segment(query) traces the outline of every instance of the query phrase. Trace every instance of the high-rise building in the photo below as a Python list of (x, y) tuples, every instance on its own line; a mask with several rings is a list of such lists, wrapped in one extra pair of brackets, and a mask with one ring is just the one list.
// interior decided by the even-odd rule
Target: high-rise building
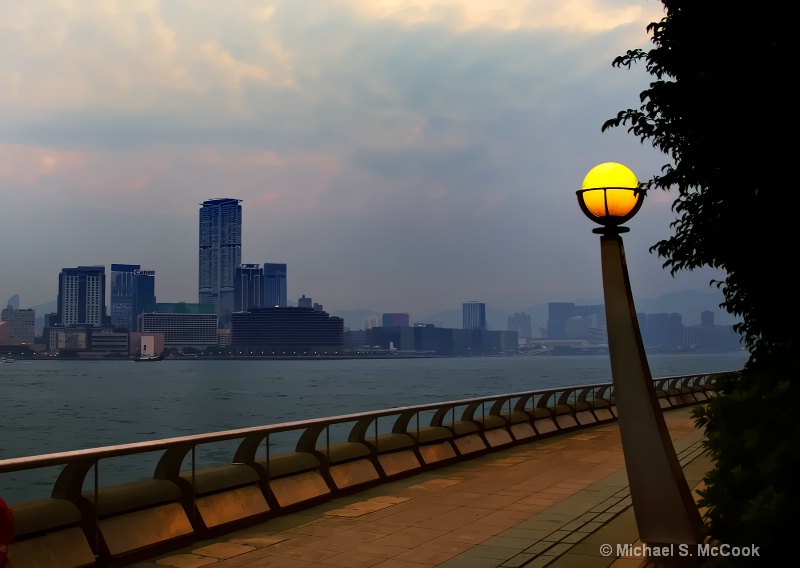
[(302, 297), (298, 299), (297, 304), (298, 307), (307, 308), (313, 308), (313, 302), (312, 298), (308, 298), (304, 295), (302, 295)]
[(248, 311), (253, 308), (265, 307), (263, 303), (265, 298), (264, 289), (264, 272), (262, 267), (258, 264), (244, 264), (236, 269), (236, 274), (234, 290), (234, 312)]
[(138, 316), (144, 313), (150, 313), (155, 311), (157, 305), (155, 293), (155, 272), (151, 270), (139, 270), (134, 276), (134, 298), (132, 323), (133, 327), (128, 330), (132, 331), (136, 329)]
[(141, 270), (141, 265), (123, 264), (111, 264), (111, 291), (110, 318), (112, 326), (126, 329), (130, 332), (136, 330), (138, 314), (155, 311), (156, 302), (154, 288), (155, 272), (151, 270)]
[(59, 278), (59, 288), (57, 304), (58, 324), (65, 326), (84, 325), (97, 327), (107, 322), (105, 310), (105, 298), (106, 282), (104, 266), (81, 266), (74, 268), (63, 268)]
[(525, 313), (519, 313), (515, 312), (513, 316), (508, 317), (507, 331), (517, 331), (518, 337), (527, 339), (532, 337), (532, 328), (531, 319), (529, 315)]
[(464, 303), (462, 306), (463, 324), (463, 329), (474, 330), (486, 330), (485, 304), (480, 302), (472, 301)]
[(205, 304), (213, 304), (221, 326), (229, 327), (231, 314), (234, 307), (236, 269), (241, 265), (241, 249), (242, 217), (241, 200), (229, 198), (216, 198), (203, 202), (199, 214), (199, 302)]
[(264, 263), (264, 292), (265, 296), (264, 307), (287, 307), (287, 264)]
[(409, 313), (383, 313), (382, 316), (382, 327), (409, 327), (410, 323)]
[(34, 344), (35, 314), (34, 309), (15, 309), (10, 303), (6, 308), (2, 310), (2, 321), (7, 324), (5, 327), (8, 334), (5, 342), (11, 345), (26, 344)]
[(124, 328), (130, 331), (134, 330), (133, 326), (134, 318), (133, 314), (134, 292), (134, 286), (133, 282), (134, 270), (139, 270), (141, 265), (117, 264), (111, 264), (110, 307), (110, 317), (112, 326), (120, 328)]

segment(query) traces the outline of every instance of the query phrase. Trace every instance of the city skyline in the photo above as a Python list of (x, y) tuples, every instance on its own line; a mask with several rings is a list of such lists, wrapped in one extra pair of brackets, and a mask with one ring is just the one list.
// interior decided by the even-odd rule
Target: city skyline
[[(113, 11), (80, 5), (43, 6), (9, 2), (0, 7), (9, 56), (0, 60), (0, 187), (6, 199), (0, 217), (2, 246), (0, 298), (20, 292), (25, 307), (53, 300), (53, 279), (61, 267), (132, 262), (156, 271), (159, 301), (192, 301), (197, 292), (197, 204), (218, 194), (243, 199), (242, 258), (250, 263), (277, 260), (292, 266), (289, 298), (316, 297), (331, 311), (365, 308), (425, 315), (472, 298), (511, 312), (538, 303), (602, 297), (598, 244), (574, 197), (584, 175), (595, 164), (608, 160), (623, 161), (643, 180), (659, 172), (666, 158), (622, 131), (600, 134), (602, 121), (633, 105), (650, 79), (643, 69), (615, 70), (609, 63), (628, 48), (650, 46), (644, 27), (663, 16), (659, 3), (583, 1), (562, 5), (508, 1), (489, 10), (479, 3), (464, 1), (286, 3), (234, 2), (197, 9), (178, 3), (130, 1)], [(631, 226), (626, 248), (634, 294), (645, 298), (683, 289), (711, 290), (706, 283), (720, 274), (705, 270), (671, 277), (647, 248), (669, 234), (671, 194), (651, 194)]]

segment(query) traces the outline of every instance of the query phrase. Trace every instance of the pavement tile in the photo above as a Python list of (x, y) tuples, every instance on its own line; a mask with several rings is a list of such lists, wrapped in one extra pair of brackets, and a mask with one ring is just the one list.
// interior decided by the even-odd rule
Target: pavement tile
[(354, 554), (349, 552), (329, 557), (318, 561), (319, 566), (332, 566), (344, 568), (371, 568), (384, 560), (378, 557)]
[(416, 548), (409, 550), (394, 557), (393, 560), (401, 561), (405, 560), (433, 565), (438, 565), (460, 554), (471, 546), (465, 543), (458, 543), (436, 540)]
[(323, 559), (339, 554), (339, 551), (320, 550), (307, 547), (295, 547), (297, 548), (287, 549), (278, 552), (273, 556), (309, 562), (317, 562)]
[(256, 534), (243, 536), (230, 539), (230, 542), (249, 545), (257, 548), (261, 548), (273, 545), (288, 539), (286, 537), (278, 536), (264, 536)]
[(193, 554), (220, 559), (230, 558), (236, 556), (255, 550), (254, 546), (244, 544), (228, 542), (219, 542), (192, 550)]
[(482, 544), (489, 546), (497, 546), (519, 551), (525, 550), (527, 548), (532, 544), (530, 540), (522, 538), (518, 538), (505, 536), (505, 531), (502, 536), (498, 535), (488, 539)]
[(210, 565), (218, 562), (218, 559), (205, 556), (200, 556), (192, 554), (179, 554), (160, 559), (156, 561), (156, 565), (174, 568), (195, 568)]
[(357, 546), (352, 549), (354, 553), (362, 555), (376, 557), (385, 559), (394, 557), (407, 551), (407, 548), (381, 544), (369, 543)]
[(443, 479), (432, 479), (423, 483), (411, 486), (409, 489), (427, 491), (434, 491), (442, 489), (461, 483), (463, 480), (460, 478), (445, 478)]
[[(457, 568), (542, 568), (632, 568), (625, 560), (599, 556), (600, 543), (635, 541), (637, 537), (625, 471), (618, 459), (621, 454), (617, 424), (608, 425), (510, 448), (348, 495), (229, 535), (228, 540), (199, 542), (168, 557), (136, 564), (136, 568), (171, 566), (178, 568), (213, 565), (223, 568), (253, 567), (302, 568), (317, 566), (364, 568), (428, 567)], [(695, 430), (687, 411), (679, 410), (670, 417), (668, 425), (692, 488), (699, 483), (711, 464), (701, 447), (702, 433)]]
[(519, 552), (505, 547), (491, 546), (480, 544), (464, 552), (465, 555), (469, 556), (473, 556), (498, 560), (505, 561), (515, 556)]
[(504, 568), (519, 568), (527, 564), (531, 560), (536, 556), (529, 553), (521, 553), (508, 560), (501, 565)]
[(444, 563), (440, 564), (438, 568), (496, 568), (498, 564), (495, 559), (477, 557), (461, 554)]

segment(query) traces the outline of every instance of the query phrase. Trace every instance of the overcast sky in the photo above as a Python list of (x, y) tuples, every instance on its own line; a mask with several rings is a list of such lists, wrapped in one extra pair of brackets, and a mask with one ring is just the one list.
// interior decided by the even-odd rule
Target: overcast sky
[[(621, 129), (601, 134), (601, 125), (620, 110), (639, 105), (638, 95), (651, 80), (642, 67), (627, 71), (610, 66), (614, 57), (636, 47), (649, 48), (646, 25), (664, 15), (656, 0), (300, 0), (270, 1), (224, 0), (3, 0), (0, 13), (0, 302), (19, 292), (22, 308), (55, 299), (61, 267), (130, 262), (155, 271), (158, 301), (197, 301), (198, 209), (204, 199), (226, 196), (243, 200), (243, 263), (287, 262), (289, 299), (308, 295), (331, 311), (360, 308), (409, 312), (415, 319), (474, 299), (511, 312), (536, 303), (602, 297), (598, 238), (577, 206), (575, 194), (586, 172), (601, 161), (623, 161), (643, 180), (655, 174), (668, 159)], [(672, 194), (650, 194), (625, 240), (632, 285), (638, 298), (684, 289), (709, 290), (710, 270), (671, 277), (647, 247), (670, 234)]]

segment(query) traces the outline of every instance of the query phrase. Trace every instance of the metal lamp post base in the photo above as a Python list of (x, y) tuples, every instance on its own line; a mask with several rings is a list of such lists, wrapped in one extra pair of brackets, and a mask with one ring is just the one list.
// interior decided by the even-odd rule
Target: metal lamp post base
[(600, 238), (604, 293), (609, 349), (623, 451), (638, 531), (641, 540), (648, 544), (696, 544), (701, 542), (702, 521), (675, 453), (654, 388), (643, 346), (629, 281), (622, 240), (619, 235), (606, 233)]

